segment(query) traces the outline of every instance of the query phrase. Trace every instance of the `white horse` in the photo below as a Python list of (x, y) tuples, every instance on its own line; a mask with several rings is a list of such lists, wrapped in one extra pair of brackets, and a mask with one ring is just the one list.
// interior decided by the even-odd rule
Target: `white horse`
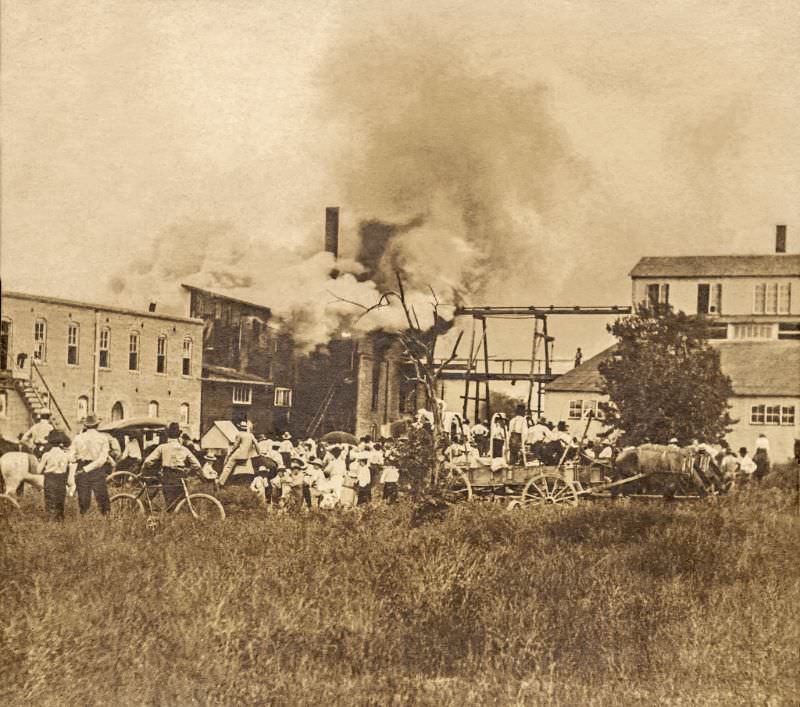
[(38, 473), (38, 459), (32, 454), (19, 451), (11, 451), (0, 456), (0, 474), (3, 484), (3, 496), (14, 504), (19, 506), (13, 496), (21, 485), (26, 481), (40, 489), (44, 487), (44, 476)]

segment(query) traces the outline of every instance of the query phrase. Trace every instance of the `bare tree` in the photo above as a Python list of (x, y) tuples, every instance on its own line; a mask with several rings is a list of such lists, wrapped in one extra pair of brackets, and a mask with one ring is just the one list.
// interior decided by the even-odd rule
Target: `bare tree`
[[(396, 333), (407, 360), (413, 368), (413, 375), (407, 376), (407, 380), (417, 383), (424, 390), (428, 406), (433, 414), (433, 442), (436, 451), (440, 449), (444, 432), (442, 411), (437, 403), (437, 391), (441, 373), (456, 357), (464, 331), (460, 331), (448, 356), (437, 361), (435, 354), (440, 335), (448, 331), (451, 325), (440, 313), (441, 304), (433, 288), (429, 287), (431, 295), (430, 305), (433, 317), (433, 324), (429, 327), (423, 327), (413, 304), (408, 301), (401, 273), (396, 270), (397, 289), (384, 291), (376, 302), (368, 306), (333, 295), (339, 300), (364, 311), (359, 314), (358, 320), (378, 309), (392, 306), (393, 302), (400, 305), (405, 319), (406, 327)], [(439, 478), (439, 466), (437, 462), (433, 471), (433, 482), (437, 485)]]

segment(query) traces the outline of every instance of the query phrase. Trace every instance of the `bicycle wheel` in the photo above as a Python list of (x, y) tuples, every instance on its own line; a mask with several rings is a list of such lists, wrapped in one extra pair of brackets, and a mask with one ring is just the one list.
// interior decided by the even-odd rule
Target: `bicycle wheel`
[(145, 512), (144, 505), (139, 498), (131, 494), (124, 493), (111, 496), (110, 500), (110, 517), (115, 518), (123, 519), (143, 515)]
[(208, 521), (219, 520), (224, 520), (226, 516), (224, 508), (218, 499), (210, 495), (201, 493), (194, 493), (185, 497), (175, 506), (175, 513), (188, 513), (198, 520)]
[(140, 477), (132, 472), (124, 471), (110, 473), (106, 478), (107, 486), (112, 489), (127, 492), (140, 487)]

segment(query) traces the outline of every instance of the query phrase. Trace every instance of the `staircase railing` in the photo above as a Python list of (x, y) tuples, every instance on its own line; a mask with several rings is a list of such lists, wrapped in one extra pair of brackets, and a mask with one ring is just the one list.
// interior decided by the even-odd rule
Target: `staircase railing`
[[(71, 427), (66, 417), (60, 407), (55, 397), (40, 370), (32, 358), (30, 362), (31, 370), (36, 373), (44, 388), (47, 392), (49, 405), (54, 406), (57, 411), (67, 430), (67, 431), (71, 431)], [(33, 380), (31, 382), (33, 385)]]

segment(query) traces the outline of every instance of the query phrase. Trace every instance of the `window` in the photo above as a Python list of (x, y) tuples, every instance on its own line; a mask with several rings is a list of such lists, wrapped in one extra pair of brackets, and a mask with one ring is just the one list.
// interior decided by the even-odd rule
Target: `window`
[(774, 326), (771, 324), (750, 324), (737, 324), (733, 325), (733, 334), (732, 338), (737, 339), (770, 339), (774, 338)]
[(110, 342), (110, 330), (108, 327), (104, 327), (100, 330), (99, 339), (99, 367), (105, 369), (110, 368), (110, 354), (109, 350)]
[(77, 411), (76, 418), (79, 422), (84, 420), (88, 413), (88, 396), (80, 396), (77, 400)]
[(569, 405), (569, 419), (580, 419), (588, 417), (590, 413), (595, 416), (597, 416), (597, 401), (593, 400), (570, 400)]
[(148, 404), (148, 418), (158, 418), (159, 414), (159, 403), (156, 401), (150, 401)]
[(34, 343), (33, 358), (35, 361), (42, 362), (46, 361), (46, 349), (47, 327), (45, 319), (36, 319), (34, 326)]
[(777, 312), (780, 314), (789, 314), (791, 307), (791, 283), (780, 283), (778, 289), (778, 303)]
[(164, 335), (160, 335), (157, 340), (156, 372), (162, 374), (166, 372), (167, 341), (167, 337)]
[(757, 314), (789, 314), (791, 306), (791, 283), (780, 283), (773, 282), (769, 283), (760, 283), (755, 285), (754, 289), (753, 312)]
[(111, 420), (113, 421), (122, 420), (124, 417), (124, 408), (122, 402), (118, 401), (112, 406), (111, 413)]
[[(377, 411), (378, 409), (380, 393), (380, 385), (382, 368), (383, 364), (380, 360), (374, 360), (372, 368), (371, 402), (371, 411)], [(277, 396), (277, 388), (276, 390), (276, 398)]]
[(0, 391), (0, 417), (7, 417), (8, 404), (7, 391)]
[(2, 319), (0, 322), (0, 370), (11, 370), (11, 331), (12, 325), (10, 319)]
[(795, 406), (767, 405), (762, 404), (751, 407), (751, 424), (768, 425), (795, 425)]
[(647, 305), (654, 306), (660, 303), (665, 304), (669, 302), (669, 283), (654, 283), (647, 285)]
[(129, 338), (129, 371), (139, 371), (139, 332), (131, 332)]
[(78, 353), (79, 349), (78, 345), (79, 339), (79, 324), (72, 322), (68, 324), (67, 337), (67, 365), (78, 365)]
[(288, 388), (276, 388), (274, 394), (274, 406), (279, 407), (292, 407), (292, 390)]
[(182, 360), (182, 376), (191, 376), (192, 341), (192, 338), (187, 337), (183, 339)]
[(190, 409), (189, 404), (185, 403), (181, 403), (179, 410), (179, 421), (180, 425), (185, 426), (190, 423)]
[(233, 403), (236, 404), (250, 405), (252, 402), (252, 387), (248, 385), (235, 385), (233, 388)]
[(713, 285), (705, 284), (698, 284), (697, 297), (697, 314), (721, 314), (722, 285), (718, 283)]

